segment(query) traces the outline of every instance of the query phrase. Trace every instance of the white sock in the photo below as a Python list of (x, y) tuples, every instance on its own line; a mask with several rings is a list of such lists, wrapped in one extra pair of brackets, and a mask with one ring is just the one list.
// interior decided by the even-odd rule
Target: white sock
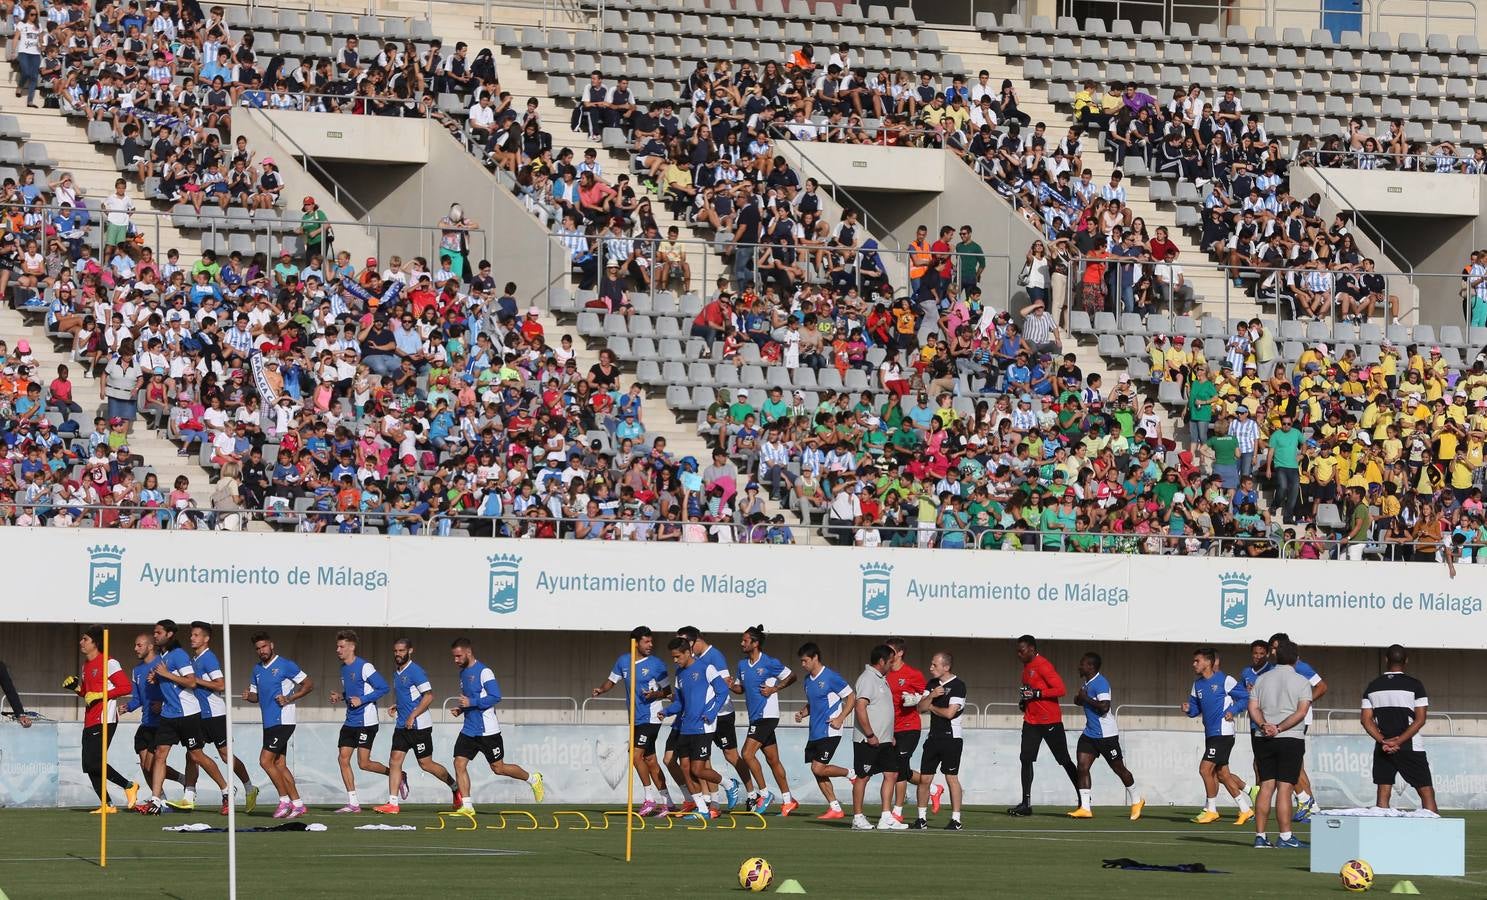
[[(303, 798), (292, 800), (292, 806), (295, 808), (304, 808), (305, 805), (302, 799)], [(468, 801), (465, 802), (468, 804)]]
[(922, 820), (927, 819), (927, 807), (921, 807), (923, 806), (917, 808), (917, 818)]
[(657, 802), (659, 798), (658, 798), (656, 790), (653, 785), (644, 785), (644, 795), (647, 802)]
[(832, 800), (829, 804), (829, 808), (836, 811), (841, 811), (841, 807), (840, 802), (836, 800)]
[(1241, 791), (1233, 798), (1238, 806), (1241, 812), (1246, 812), (1251, 809), (1251, 805), (1247, 792)]
[(1134, 804), (1139, 796), (1134, 781), (1131, 785), (1125, 788), (1126, 804)]
[(705, 810), (711, 801), (707, 795), (701, 793), (693, 794), (693, 801), (697, 806), (699, 810)]
[(961, 812), (958, 810), (953, 810), (951, 815), (952, 821), (959, 822), (961, 821)]
[(388, 805), (393, 806), (400, 806), (400, 799), (397, 794), (393, 793), (389, 795)]
[(895, 805), (892, 809), (893, 814), (896, 816), (902, 816), (902, 806)]
[(353, 790), (347, 792), (348, 800), (348, 805), (353, 806), (358, 806), (359, 802), (357, 792)]
[(535, 784), (537, 779), (538, 773), (534, 771), (527, 776), (526, 783), (531, 784)]
[(1280, 840), (1284, 841), (1292, 839), (1293, 835), (1292, 831), (1283, 831), (1279, 833)]
[(748, 800), (755, 800), (759, 797), (760, 793), (758, 790), (750, 790), (747, 794)]
[(1312, 799), (1310, 794), (1305, 791), (1298, 791), (1295, 795), (1296, 801), (1299, 803), (1304, 804), (1308, 802)]
[(183, 797), (184, 801), (188, 803), (194, 803), (196, 793), (195, 788), (189, 787), (185, 789)]
[(885, 809), (880, 814), (880, 821), (887, 821), (892, 819), (892, 814), (889, 810)]
[(1079, 789), (1080, 805), (1080, 809), (1085, 810), (1091, 810), (1092, 800), (1092, 789)]
[(789, 803), (793, 800), (791, 792), (787, 791), (783, 791), (781, 797), (782, 803)]
[(1206, 798), (1206, 802), (1205, 811), (1212, 812), (1216, 812), (1217, 800), (1217, 795)]
[(249, 781), (244, 781), (243, 784), (244, 790), (247, 792), (255, 792), (257, 789), (253, 783)]
[(473, 801), (468, 797), (464, 797), (462, 800), (462, 805), (460, 809), (474, 811)]
[(280, 804), (291, 804), (291, 799), (286, 795), (280, 795), (278, 799)]

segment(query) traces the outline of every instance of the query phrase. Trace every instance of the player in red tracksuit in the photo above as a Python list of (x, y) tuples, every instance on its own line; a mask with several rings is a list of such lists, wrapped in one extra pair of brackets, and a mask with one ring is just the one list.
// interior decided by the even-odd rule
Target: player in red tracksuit
[(1030, 816), (1033, 812), (1030, 804), (1034, 762), (1038, 756), (1041, 742), (1047, 744), (1055, 759), (1065, 770), (1078, 796), (1078, 771), (1069, 754), (1059, 701), (1067, 693), (1064, 683), (1051, 663), (1038, 653), (1036, 641), (1032, 635), (1023, 635), (1017, 639), (1017, 655), (1023, 666), (1019, 692), (1020, 706), (1024, 713), (1020, 753), (1022, 796), (1020, 804), (1006, 810), (1011, 816)]
[(884, 642), (895, 652), (886, 678), (894, 703), (894, 742), (899, 755), (898, 781), (895, 787), (894, 817), (903, 822), (902, 809), (910, 781), (916, 773), (912, 764), (912, 756), (919, 744), (921, 733), (921, 717), (916, 705), (927, 689), (925, 675), (905, 662), (906, 642), (901, 638), (892, 638)]
[[(81, 764), (92, 783), (94, 795), (101, 795), (103, 771), (103, 725), (105, 714), (109, 723), (108, 742), (112, 743), (118, 718), (118, 699), (129, 697), (134, 692), (130, 677), (114, 658), (105, 659), (102, 653), (103, 629), (93, 625), (79, 638), (79, 648), (84, 661), (81, 679), (70, 675), (63, 683), (64, 688), (72, 690), (85, 700), (86, 711), (81, 743)], [(127, 807), (132, 808), (136, 801), (138, 785), (121, 775), (110, 765), (107, 769), (107, 780), (124, 789)], [(111, 804), (93, 811), (97, 813), (117, 811)]]

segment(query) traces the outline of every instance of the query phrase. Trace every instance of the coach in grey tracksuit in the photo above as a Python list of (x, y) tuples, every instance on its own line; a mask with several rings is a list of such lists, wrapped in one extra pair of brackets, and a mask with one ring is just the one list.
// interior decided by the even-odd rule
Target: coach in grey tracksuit
[(1305, 752), (1304, 721), (1311, 704), (1312, 692), (1310, 681), (1294, 669), (1300, 654), (1297, 645), (1289, 641), (1280, 641), (1276, 649), (1276, 665), (1261, 675), (1251, 691), (1248, 713), (1257, 735), (1254, 742), (1257, 773), (1260, 784), (1256, 807), (1256, 848), (1265, 846), (1266, 827), (1273, 799), (1275, 800), (1281, 846), (1296, 846), (1288, 828), (1292, 820), (1292, 791), (1300, 776)]

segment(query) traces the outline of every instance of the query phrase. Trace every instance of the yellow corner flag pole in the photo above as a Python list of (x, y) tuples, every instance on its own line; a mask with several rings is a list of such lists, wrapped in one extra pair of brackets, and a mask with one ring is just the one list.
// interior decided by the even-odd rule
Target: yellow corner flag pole
[[(636, 640), (632, 638), (630, 642), (630, 665), (628, 681), (629, 700), (628, 705), (628, 731), (627, 754), (633, 759), (634, 752), (636, 691), (637, 673), (637, 647)], [(633, 764), (627, 767), (626, 863), (631, 862), (632, 854), (634, 806), (634, 779)]]
[[(103, 695), (101, 718), (102, 728), (102, 750), (101, 771), (104, 777), (100, 777), (100, 868), (105, 868), (107, 864), (107, 828), (109, 799), (107, 786), (108, 758), (109, 701), (108, 696), (110, 690), (109, 673), (110, 633), (106, 627), (103, 631), (102, 661)], [(85, 684), (84, 691), (88, 690)]]

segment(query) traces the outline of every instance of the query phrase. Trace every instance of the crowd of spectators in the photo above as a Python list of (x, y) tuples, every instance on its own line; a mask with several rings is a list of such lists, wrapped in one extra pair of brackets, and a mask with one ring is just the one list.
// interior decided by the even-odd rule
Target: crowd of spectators
[[(1487, 376), (1481, 357), (1465, 372), (1451, 371), (1433, 347), (1386, 348), (1376, 365), (1316, 344), (1287, 367), (1261, 321), (1236, 330), (1219, 362), (1174, 337), (1153, 342), (1153, 384), (1081, 368), (1050, 312), (1061, 278), (1085, 279), (1090, 267), (1070, 270), (1066, 260), (1136, 243), (1154, 260), (1171, 257), (1112, 198), (1097, 219), (1081, 210), (1031, 249), (1020, 277), (1029, 302), (1013, 311), (982, 298), (983, 255), (968, 228), (923, 229), (909, 248), (907, 281), (896, 300), (886, 278), (834, 280), (835, 242), (858, 264), (876, 259), (851, 211), (828, 232), (824, 248), (737, 269), (706, 297), (690, 328), (739, 370), (756, 362), (837, 375), (842, 388), (769, 390), (757, 406), (748, 392), (722, 392), (702, 414), (712, 458), (676, 457), (644, 422), (644, 396), (608, 350), (584, 373), (571, 336), (551, 337), (486, 263), (467, 260), (463, 233), (476, 226), (455, 206), (442, 222), (441, 258), (354, 262), (310, 243), (298, 257), (161, 259), (130, 235), (127, 209), (101, 261), (57, 227), (38, 270), (28, 248), (11, 246), (8, 293), (43, 297), (47, 325), (72, 362), (43, 374), (28, 343), (0, 348), (0, 420), (7, 452), (0, 464), (0, 511), (10, 525), (236, 529), (255, 517), (303, 531), (463, 532), (537, 538), (791, 543), (803, 538), (769, 501), (783, 503), (837, 544), (1314, 557), (1344, 552), (1471, 560), (1486, 538), (1481, 491)], [(680, 200), (667, 173), (697, 163), (741, 175), (730, 187), (733, 236), (800, 242), (813, 186), (780, 174), (773, 153), (748, 149), (772, 135), (731, 112), (763, 86), (734, 84), (674, 133), (650, 132), (648, 112), (580, 105), (573, 125), (628, 128), (643, 168), (661, 199)], [(165, 491), (127, 446), (141, 417), (220, 474), (205, 505), (182, 479)], [(829, 114), (923, 117), (971, 98), (937, 92), (927, 102), (840, 86), (827, 66)], [(678, 259), (604, 251), (615, 270), (584, 270), (612, 314), (626, 315), (628, 288), (655, 285), (654, 272)], [(559, 214), (584, 239), (662, 245), (638, 214)], [(1346, 233), (1289, 230), (1295, 207), (1281, 204), (1261, 225), (1316, 253), (1346, 253)], [(993, 131), (1023, 129), (1007, 84), (974, 104)], [(1182, 392), (1184, 433), (1175, 433), (1149, 393), (1170, 380)], [(1114, 265), (1106, 294), (1141, 307), (1154, 293)], [(176, 131), (144, 103), (130, 115), (101, 114), (127, 138), (134, 124)], [(226, 123), (186, 103), (207, 148)], [(1467, 278), (1473, 310), (1487, 310), (1487, 267)], [(547, 168), (548, 147), (518, 161), (517, 176)], [(1223, 193), (1260, 180), (1231, 162)], [(719, 79), (703, 71), (703, 97), (716, 98)], [(1080, 246), (1110, 222), (1105, 248)], [(90, 416), (94, 389), (107, 414)], [(813, 88), (807, 117), (823, 112)]]

